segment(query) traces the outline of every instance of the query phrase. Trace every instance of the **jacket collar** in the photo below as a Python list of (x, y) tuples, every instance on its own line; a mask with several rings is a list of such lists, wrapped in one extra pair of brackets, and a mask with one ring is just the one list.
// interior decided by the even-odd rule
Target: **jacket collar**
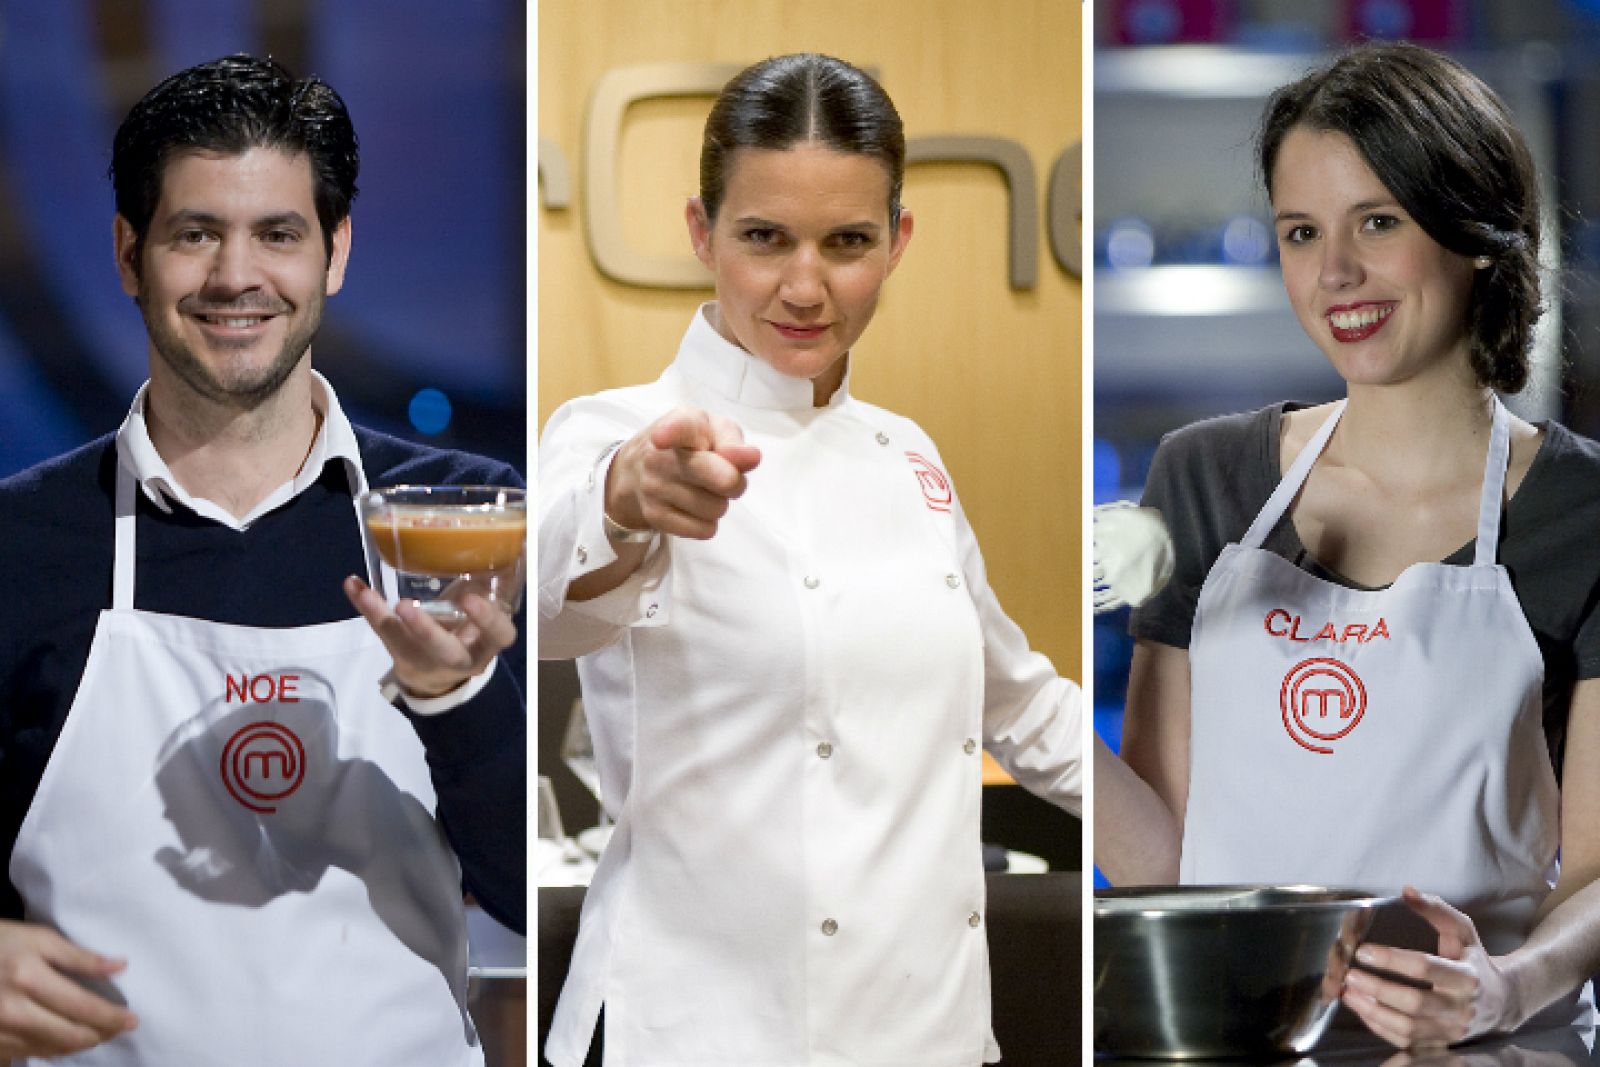
[[(702, 305), (696, 313), (680, 344), (676, 364), (690, 379), (741, 406), (767, 410), (794, 411), (813, 408), (813, 387), (809, 380), (784, 375), (765, 362), (725, 339), (712, 324), (711, 317), (716, 306), (714, 302)], [(826, 406), (832, 408), (843, 404), (848, 397), (850, 371), (847, 363), (844, 379)]]

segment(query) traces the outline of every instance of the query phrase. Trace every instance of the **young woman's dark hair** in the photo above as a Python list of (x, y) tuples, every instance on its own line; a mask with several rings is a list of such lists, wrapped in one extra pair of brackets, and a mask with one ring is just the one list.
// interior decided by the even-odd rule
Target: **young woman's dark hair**
[(905, 143), (901, 118), (883, 88), (865, 72), (841, 60), (812, 52), (770, 58), (744, 69), (723, 88), (706, 123), (700, 160), (700, 196), (708, 218), (714, 220), (724, 195), (728, 153), (741, 147), (780, 150), (805, 142), (816, 142), (837, 150), (873, 156), (883, 164), (890, 178), (889, 209), (892, 228), (898, 222), (905, 157)]
[(348, 215), (360, 167), (357, 140), (344, 102), (333, 89), (316, 77), (296, 79), (276, 61), (238, 54), (186, 69), (158, 84), (133, 107), (115, 135), (110, 171), (117, 212), (128, 221), (142, 243), (160, 195), (163, 169), (174, 153), (201, 149), (235, 156), (257, 147), (307, 155), (312, 171), (314, 200), (326, 250), (331, 257), (333, 229)]
[(1257, 142), (1261, 178), (1270, 198), (1275, 161), (1284, 138), (1296, 126), (1348, 136), (1376, 176), (1424, 231), (1444, 249), (1469, 257), (1487, 257), (1492, 265), (1476, 272), (1468, 311), (1472, 366), (1479, 383), (1510, 394), (1526, 385), (1533, 326), (1542, 312), (1537, 259), (1540, 228), (1537, 184), (1531, 156), (1504, 103), (1482, 81), (1449, 58), (1410, 44), (1377, 44), (1356, 48), (1300, 80), (1275, 91), (1264, 111)]

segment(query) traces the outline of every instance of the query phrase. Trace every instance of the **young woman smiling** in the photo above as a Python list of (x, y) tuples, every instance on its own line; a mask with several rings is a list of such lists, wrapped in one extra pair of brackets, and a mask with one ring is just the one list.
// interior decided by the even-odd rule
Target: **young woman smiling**
[(1122, 754), (1177, 817), (1182, 844), (1111, 873), (1116, 881), (1310, 882), (1398, 891), (1427, 926), (1378, 933), (1357, 959), (1417, 980), (1407, 985), (1359, 968), (1349, 974), (1343, 1000), (1373, 1031), (1400, 1046), (1438, 1044), (1587, 1010), (1575, 993), (1600, 960), (1600, 579), (1600, 448), (1552, 423), (1533, 426), (1509, 414), (1495, 394), (1522, 389), (1539, 305), (1537, 192), (1531, 159), (1503, 104), (1483, 83), (1450, 60), (1411, 45), (1363, 46), (1273, 95), (1262, 119), (1258, 161), (1273, 210), (1285, 291), (1301, 324), (1348, 385), (1346, 399), (1319, 407), (1280, 406), (1184, 428), (1161, 443), (1144, 496), (1173, 527), (1179, 564), (1172, 586), (1133, 614), (1134, 653)]

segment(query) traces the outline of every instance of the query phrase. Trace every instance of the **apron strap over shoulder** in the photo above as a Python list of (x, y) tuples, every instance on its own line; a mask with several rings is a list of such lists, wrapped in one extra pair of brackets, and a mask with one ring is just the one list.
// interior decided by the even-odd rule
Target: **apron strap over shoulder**
[(1260, 548), (1266, 537), (1281, 519), (1306, 480), (1312, 467), (1325, 448), (1344, 412), (1347, 401), (1341, 399), (1327, 419), (1297, 456), (1240, 542), (1241, 547)]
[(1493, 406), (1491, 434), (1485, 465), (1476, 536), (1475, 565), (1494, 564), (1497, 555), (1505, 479), (1509, 458), (1510, 414), (1497, 395), (1491, 394)]
[(134, 603), (134, 579), (136, 496), (137, 489), (134, 477), (118, 460), (115, 490), (115, 519), (112, 610), (132, 610)]
[[(1484, 470), (1477, 526), (1475, 556), (1475, 565), (1492, 564), (1496, 562), (1506, 473), (1509, 457), (1510, 415), (1498, 396), (1491, 394), (1493, 404), (1491, 434)], [(1245, 548), (1260, 548), (1267, 536), (1282, 518), (1309, 475), (1311, 468), (1324, 450), (1345, 409), (1346, 401), (1341, 401), (1297, 456), (1239, 543)]]

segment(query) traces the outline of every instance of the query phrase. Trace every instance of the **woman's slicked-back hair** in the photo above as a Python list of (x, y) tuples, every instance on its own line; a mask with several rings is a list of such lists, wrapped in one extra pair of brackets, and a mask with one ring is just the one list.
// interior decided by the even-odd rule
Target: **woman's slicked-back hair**
[(1352, 49), (1324, 67), (1273, 93), (1264, 111), (1257, 139), (1259, 173), (1270, 198), (1277, 155), (1288, 132), (1297, 127), (1345, 135), (1402, 208), (1444, 249), (1469, 257), (1488, 257), (1492, 265), (1476, 272), (1468, 310), (1472, 367), (1480, 383), (1504, 392), (1517, 392), (1527, 383), (1533, 328), (1542, 311), (1537, 256), (1540, 230), (1538, 189), (1531, 156), (1505, 105), (1487, 85), (1453, 60), (1411, 44), (1371, 44)]
[(729, 81), (718, 97), (706, 123), (700, 159), (700, 196), (708, 218), (715, 219), (724, 197), (730, 153), (740, 148), (783, 149), (813, 141), (839, 151), (865, 154), (882, 162), (890, 179), (889, 208), (892, 227), (898, 222), (905, 157), (905, 143), (901, 118), (883, 88), (865, 72), (841, 60), (812, 52), (770, 58), (746, 68)]

